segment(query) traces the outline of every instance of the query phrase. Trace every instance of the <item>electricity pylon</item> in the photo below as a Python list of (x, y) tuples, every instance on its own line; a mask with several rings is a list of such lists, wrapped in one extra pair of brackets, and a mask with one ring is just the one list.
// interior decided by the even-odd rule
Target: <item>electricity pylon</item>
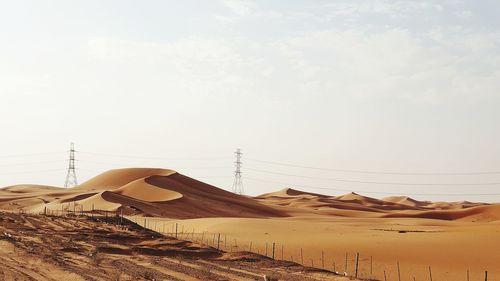
[(239, 194), (242, 195), (244, 194), (242, 179), (241, 164), (242, 164), (241, 160), (242, 154), (240, 149), (236, 149), (238, 150), (235, 152), (236, 158), (235, 166), (236, 168), (235, 173), (235, 177), (233, 183), (232, 189), (233, 193)]
[(69, 163), (68, 170), (64, 187), (67, 188), (73, 187), (77, 185), (77, 180), (75, 168), (75, 154), (74, 143), (71, 143), (70, 147), (69, 156)]

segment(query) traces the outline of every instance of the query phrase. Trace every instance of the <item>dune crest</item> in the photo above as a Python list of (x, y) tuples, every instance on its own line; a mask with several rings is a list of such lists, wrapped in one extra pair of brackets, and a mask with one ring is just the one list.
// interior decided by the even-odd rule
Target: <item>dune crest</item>
[(75, 189), (108, 190), (116, 189), (121, 187), (136, 180), (142, 179), (151, 176), (155, 175), (168, 176), (176, 173), (175, 171), (166, 169), (152, 168), (128, 168), (124, 169), (116, 169), (107, 171), (85, 182), (74, 188)]
[(416, 218), (444, 220), (493, 221), (500, 220), (500, 210), (498, 205), (464, 202), (435, 202), (419, 201), (406, 196), (397, 196), (387, 197), (381, 200), (361, 195), (353, 192), (338, 196), (331, 196), (302, 191), (288, 187), (278, 191), (254, 197), (241, 196), (202, 182), (168, 169), (142, 168), (109, 170), (95, 177), (74, 188), (66, 189), (53, 187), (32, 185), (20, 185), (0, 189), (0, 208), (14, 210), (20, 209), (38, 211), (42, 211), (46, 208), (51, 211), (89, 211), (93, 208), (108, 211), (120, 211), (127, 215), (138, 215), (177, 218), (242, 217), (261, 218), (284, 217), (320, 217), (329, 216), (349, 218)]

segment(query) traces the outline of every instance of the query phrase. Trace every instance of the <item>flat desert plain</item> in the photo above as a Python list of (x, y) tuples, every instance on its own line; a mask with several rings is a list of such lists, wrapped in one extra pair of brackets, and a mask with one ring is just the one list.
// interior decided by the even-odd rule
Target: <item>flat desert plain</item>
[[(272, 257), (277, 261), (298, 263), (310, 267), (354, 275), (358, 255), (358, 277), (365, 279), (390, 280), (418, 280), (439, 280), (468, 280), (483, 280), (488, 270), (488, 280), (500, 280), (500, 205), (468, 202), (421, 202), (404, 196), (376, 199), (353, 193), (337, 196), (333, 196), (304, 192), (289, 188), (255, 197), (237, 195), (188, 177), (171, 170), (159, 169), (136, 169), (110, 170), (74, 188), (68, 189), (34, 185), (20, 185), (0, 189), (0, 208), (12, 213), (27, 212), (57, 217), (63, 214), (82, 214), (103, 217), (123, 215), (126, 220), (141, 229), (196, 244), (200, 248), (220, 249), (231, 255), (256, 253), (259, 258)], [(335, 280), (339, 277), (316, 277), (316, 280)], [(289, 276), (296, 276), (304, 270), (295, 270)], [(280, 274), (279, 279), (287, 280), (286, 274)], [(287, 267), (279, 264), (276, 270)]]

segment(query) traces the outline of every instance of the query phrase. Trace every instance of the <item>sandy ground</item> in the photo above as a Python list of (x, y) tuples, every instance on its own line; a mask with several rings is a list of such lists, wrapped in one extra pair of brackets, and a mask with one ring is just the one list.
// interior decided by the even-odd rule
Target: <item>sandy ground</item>
[(273, 280), (350, 280), (327, 271), (304, 267), (295, 263), (272, 260), (263, 256), (244, 252), (236, 252), (226, 253), (211, 247), (183, 240), (171, 238), (147, 230), (125, 221), (124, 225), (117, 225), (120, 219), (112, 218), (106, 223), (101, 219), (71, 216), (59, 217), (5, 213), (0, 213), (0, 280), (216, 280), (264, 280), (264, 275)]
[[(249, 251), (251, 246), (253, 252), (266, 253), (266, 243), (268, 256), (272, 255), (272, 243), (275, 242), (275, 256), (279, 259), (291, 260), (311, 266), (322, 268), (323, 262), (326, 269), (344, 272), (346, 252), (348, 256), (347, 273), (354, 275), (356, 253), (360, 254), (359, 272), (361, 277), (384, 280), (384, 270), (388, 280), (397, 280), (397, 262), (399, 261), (402, 280), (429, 280), (429, 266), (431, 266), (433, 280), (465, 280), (469, 268), (471, 280), (484, 280), (484, 271), (489, 270), (489, 280), (500, 280), (500, 223), (468, 223), (448, 221), (413, 219), (364, 219), (342, 218), (307, 218), (271, 219), (225, 218), (213, 218), (182, 220), (164, 220), (157, 218), (147, 218), (148, 226), (162, 231), (165, 223), (165, 231), (171, 233), (174, 225), (178, 223), (178, 232), (181, 237), (191, 237), (194, 229), (195, 239), (199, 240), (202, 232), (208, 243), (212, 243), (213, 235), (221, 233), (224, 249)], [(139, 223), (144, 224), (142, 217)], [(301, 262), (301, 248), (303, 257)]]
[[(418, 201), (405, 196), (397, 196), (380, 199), (372, 198), (353, 193), (333, 196), (304, 192), (288, 188), (255, 197), (241, 196), (201, 182), (171, 170), (135, 168), (114, 170), (101, 174), (77, 187), (69, 189), (35, 185), (21, 185), (0, 189), (0, 209), (16, 212), (23, 211), (56, 215), (72, 213), (122, 214), (141, 225), (153, 230), (174, 234), (176, 224), (178, 238), (195, 242), (199, 251), (209, 251), (210, 247), (204, 248), (206, 244), (216, 247), (216, 237), (221, 234), (220, 248), (229, 253), (244, 251), (271, 256), (273, 243), (275, 258), (354, 275), (356, 254), (359, 253), (359, 274), (364, 278), (397, 280), (399, 263), (401, 280), (430, 280), (429, 266), (434, 280), (452, 281), (465, 280), (469, 270), (470, 280), (484, 280), (484, 271), (489, 270), (489, 280), (500, 280), (500, 205), (469, 202), (436, 202)], [(159, 242), (149, 242), (148, 236), (137, 236), (139, 232), (126, 231), (106, 226), (98, 229), (111, 237), (113, 232), (121, 234), (113, 243), (112, 250), (103, 253), (105, 268), (113, 268), (118, 253), (142, 257), (140, 268), (150, 267), (158, 262), (140, 250), (148, 242), (148, 253), (153, 253), (166, 245)], [(23, 222), (23, 230), (30, 234), (22, 238), (49, 243), (53, 233), (58, 241), (74, 241), (93, 232), (89, 229), (59, 221)], [(73, 256), (83, 263), (66, 268), (67, 260), (62, 268), (56, 267), (50, 272), (42, 272), (47, 279), (52, 274), (76, 274), (85, 279), (85, 267), (92, 266), (91, 259), (79, 256), (80, 250), (57, 250), (57, 244), (47, 244), (45, 255), (29, 253), (29, 248), (23, 249), (31, 255), (11, 262), (13, 268), (8, 272), (24, 272), (14, 265), (24, 259), (31, 263), (47, 264), (54, 252), (65, 258)], [(97, 269), (91, 274), (98, 279), (111, 276), (117, 271)], [(250, 263), (244, 265), (245, 270), (252, 271), (268, 267), (266, 263)], [(98, 246), (101, 240), (96, 240), (94, 244), (80, 245), (87, 253)], [(124, 280), (137, 277), (125, 270), (128, 266), (122, 264)], [(11, 242), (3, 237), (1, 251), (7, 251)], [(226, 262), (232, 258), (211, 260), (203, 257), (203, 262)], [(118, 250), (121, 239), (127, 242), (126, 249)], [(16, 227), (4, 219), (2, 227)], [(198, 268), (202, 262), (198, 260), (191, 268)], [(168, 274), (182, 280), (180, 273)], [(135, 260), (127, 258), (127, 262), (138, 264)], [(307, 278), (316, 278), (313, 273), (308, 273)], [(260, 256), (259, 262), (268, 261)], [(36, 231), (30, 228), (37, 223)], [(223, 277), (229, 280), (238, 280), (231, 277)], [(17, 235), (25, 235), (17, 229)], [(284, 264), (278, 268), (289, 268)], [(37, 231), (42, 231), (43, 237)]]

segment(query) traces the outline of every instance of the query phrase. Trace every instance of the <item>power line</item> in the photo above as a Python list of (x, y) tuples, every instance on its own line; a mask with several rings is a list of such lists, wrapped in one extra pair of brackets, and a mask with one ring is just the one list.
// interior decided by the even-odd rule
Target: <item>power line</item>
[(374, 174), (397, 175), (402, 175), (427, 176), (431, 175), (436, 176), (447, 176), (454, 175), (458, 176), (479, 175), (491, 175), (500, 174), (500, 171), (473, 172), (412, 172), (390, 171), (374, 171), (362, 170), (342, 169), (319, 167), (308, 166), (286, 163), (271, 161), (248, 158), (244, 159), (256, 162), (269, 164), (283, 166), (307, 169), (319, 170), (330, 171), (351, 173)]
[(325, 180), (329, 180), (341, 182), (354, 183), (368, 184), (387, 185), (396, 185), (419, 186), (481, 186), (500, 185), (500, 182), (480, 183), (419, 183), (397, 182), (382, 182), (372, 181), (352, 180), (348, 180), (333, 178), (326, 178), (306, 176), (274, 172), (263, 170), (249, 168), (245, 168), (245, 169), (256, 172), (263, 173), (278, 175), (297, 177), (303, 178)]
[(25, 166), (41, 164), (56, 163), (65, 162), (68, 160), (50, 160), (52, 161), (47, 161), (31, 162), (23, 163), (5, 164), (0, 164), (0, 166), (4, 167), (21, 166)]
[(231, 159), (228, 157), (217, 157), (195, 158), (172, 158), (160, 156), (148, 156), (126, 155), (120, 155), (116, 154), (100, 153), (94, 152), (78, 151), (79, 153), (84, 154), (102, 156), (121, 158), (126, 158), (147, 159), (165, 160), (178, 161), (182, 161), (203, 160), (224, 159)]
[(50, 169), (46, 170), (42, 170), (26, 171), (16, 172), (4, 173), (0, 173), (0, 175), (9, 175), (26, 174), (33, 174), (42, 173), (58, 171), (64, 171), (64, 169)]
[[(124, 164), (122, 163), (117, 163), (103, 162), (97, 161), (79, 160), (75, 160), (79, 163), (86, 163), (102, 165), (117, 166), (124, 166)], [(175, 167), (175, 165), (172, 165), (177, 169), (229, 169), (233, 167), (227, 166), (216, 166), (196, 167), (181, 167)]]
[[(351, 192), (354, 190), (350, 189), (332, 188), (314, 186), (306, 185), (298, 185), (282, 182), (270, 181), (261, 179), (245, 177), (246, 179), (256, 181), (282, 185), (290, 187), (296, 187), (313, 189), (322, 190), (334, 191), (347, 192)], [(405, 191), (404, 195), (419, 196), (419, 195), (428, 196), (499, 196), (500, 193), (481, 193), (483, 194), (477, 193), (459, 193), (461, 194), (453, 193), (455, 194), (447, 193), (406, 193)], [(374, 194), (397, 195), (402, 195), (401, 193), (389, 192), (382, 192), (363, 190), (355, 190), (356, 192)]]
[(0, 158), (10, 158), (25, 157), (36, 156), (43, 155), (47, 155), (60, 154), (68, 152), (66, 151), (57, 151), (55, 152), (50, 152), (34, 153), (26, 154), (8, 155), (0, 155)]

